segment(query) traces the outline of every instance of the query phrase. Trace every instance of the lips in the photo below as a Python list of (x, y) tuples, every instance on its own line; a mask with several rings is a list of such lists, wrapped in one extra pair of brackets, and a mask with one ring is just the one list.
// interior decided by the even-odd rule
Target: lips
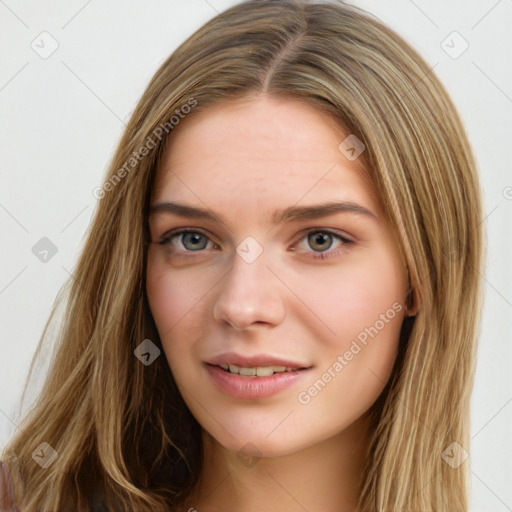
[(244, 376), (230, 373), (219, 366), (205, 364), (206, 371), (215, 384), (218, 390), (237, 399), (253, 400), (269, 398), (279, 394), (289, 388), (296, 387), (311, 373), (312, 369), (299, 369), (289, 372), (275, 373), (269, 376)]
[(263, 354), (257, 355), (241, 355), (234, 352), (227, 352), (214, 357), (207, 361), (206, 363), (214, 366), (231, 365), (244, 368), (259, 367), (283, 367), (286, 369), (296, 370), (310, 368), (310, 365), (300, 362)]
[(220, 391), (238, 399), (258, 399), (269, 398), (278, 394), (288, 388), (295, 386), (309, 374), (312, 366), (296, 361), (268, 355), (261, 355), (244, 356), (231, 352), (227, 352), (214, 357), (205, 363), (206, 370), (217, 386)]

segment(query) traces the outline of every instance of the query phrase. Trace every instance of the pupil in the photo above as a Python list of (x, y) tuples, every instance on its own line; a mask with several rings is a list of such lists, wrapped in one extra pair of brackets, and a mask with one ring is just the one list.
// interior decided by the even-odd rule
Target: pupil
[[(332, 239), (330, 234), (324, 233), (317, 233), (309, 236), (309, 240), (310, 244), (313, 249), (317, 249), (321, 250), (330, 248), (332, 244)], [(316, 243), (319, 245), (315, 248)]]
[(186, 248), (191, 249), (204, 249), (206, 244), (205, 243), (200, 247), (189, 247), (188, 248), (187, 243), (192, 243), (190, 244), (195, 245), (200, 244), (200, 240), (202, 236), (202, 235), (195, 233), (185, 233), (183, 237), (183, 244)]

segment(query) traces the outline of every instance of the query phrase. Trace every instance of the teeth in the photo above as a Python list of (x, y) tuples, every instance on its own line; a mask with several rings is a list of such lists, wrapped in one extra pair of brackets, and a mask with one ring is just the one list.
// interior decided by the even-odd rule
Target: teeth
[(274, 371), (272, 367), (257, 367), (256, 370), (256, 375), (259, 377), (265, 377), (273, 375)]
[(257, 372), (256, 367), (250, 367), (246, 368), (244, 367), (240, 367), (238, 373), (243, 376), (256, 376)]
[(294, 369), (289, 367), (279, 366), (255, 367), (239, 367), (233, 364), (219, 364), (219, 367), (233, 374), (238, 374), (242, 376), (253, 376), (264, 377), (273, 375), (275, 373), (281, 373), (285, 372), (294, 371)]

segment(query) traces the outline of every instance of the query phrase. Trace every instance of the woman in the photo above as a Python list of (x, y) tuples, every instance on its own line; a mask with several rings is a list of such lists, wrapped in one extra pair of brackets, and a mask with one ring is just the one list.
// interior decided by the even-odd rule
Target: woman
[(71, 285), (57, 352), (39, 401), (1, 456), (12, 477), (17, 506), (24, 512), (123, 510), (253, 511), (262, 509), (328, 511), (467, 510), (465, 449), (469, 446), (468, 421), (481, 302), (479, 272), (482, 267), (481, 201), (475, 164), (464, 130), (449, 96), (422, 58), (394, 32), (353, 6), (277, 0), (258, 0), (243, 3), (215, 17), (180, 46), (155, 74), (129, 122), (103, 186), (96, 193), (100, 203)]

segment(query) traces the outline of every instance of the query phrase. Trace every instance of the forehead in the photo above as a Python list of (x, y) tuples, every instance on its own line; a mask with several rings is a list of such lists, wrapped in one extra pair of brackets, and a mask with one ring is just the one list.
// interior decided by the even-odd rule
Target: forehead
[(185, 119), (174, 129), (167, 142), (157, 174), (152, 196), (154, 201), (163, 200), (195, 199), (207, 204), (229, 202), (236, 196), (261, 208), (266, 202), (279, 200), (296, 203), (303, 197), (313, 201), (325, 197), (364, 201), (376, 207), (376, 198), (367, 178), (364, 155), (351, 162), (338, 146), (350, 133), (329, 114), (301, 101), (289, 98), (272, 98), (261, 96), (212, 106)]

